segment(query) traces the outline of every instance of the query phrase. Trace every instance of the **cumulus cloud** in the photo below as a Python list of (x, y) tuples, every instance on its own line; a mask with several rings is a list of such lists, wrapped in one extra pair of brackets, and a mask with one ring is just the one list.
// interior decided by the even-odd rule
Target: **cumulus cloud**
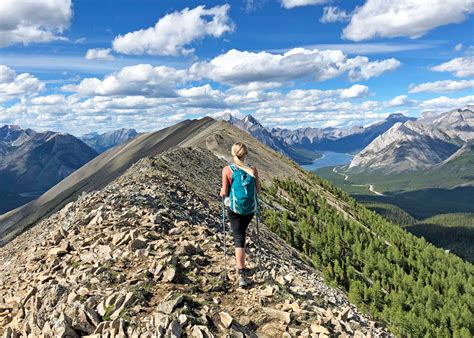
[(95, 78), (88, 78), (84, 79), (77, 85), (67, 85), (62, 87), (63, 91), (76, 92), (79, 94), (88, 96), (97, 95), (101, 96), (112, 95), (138, 95), (164, 97), (170, 97), (175, 96), (175, 88), (177, 84), (183, 83), (190, 79), (187, 74), (186, 70), (178, 70), (172, 67), (160, 66), (154, 67), (148, 64), (141, 64), (122, 68), (117, 72), (107, 76), (102, 80)]
[(436, 98), (420, 102), (417, 107), (427, 110), (435, 111), (439, 111), (457, 108), (463, 107), (474, 104), (474, 95), (467, 96), (456, 98), (450, 98), (445, 96), (441, 96)]
[(455, 45), (454, 50), (457, 51), (461, 51), (463, 48), (463, 44), (461, 43), (459, 43)]
[(6, 102), (15, 98), (27, 97), (30, 96), (35, 95), (39, 92), (44, 88), (44, 83), (43, 83), (33, 75), (26, 73), (18, 74), (12, 69), (4, 65), (0, 65), (0, 103)]
[(84, 57), (88, 60), (110, 61), (114, 60), (115, 59), (113, 55), (111, 55), (111, 51), (113, 51), (109, 48), (105, 49), (89, 49)]
[(347, 11), (342, 10), (337, 7), (331, 6), (327, 6), (329, 7), (324, 7), (323, 15), (320, 20), (320, 22), (325, 23), (343, 22), (348, 20), (350, 19), (350, 15), (345, 12)]
[(474, 56), (464, 56), (466, 57), (461, 57), (453, 59), (449, 61), (433, 67), (432, 66), (431, 70), (441, 72), (452, 72), (455, 76), (460, 77), (467, 77), (474, 76)]
[(392, 107), (404, 106), (409, 104), (410, 102), (407, 95), (400, 95), (388, 101), (387, 106)]
[(153, 55), (168, 55), (173, 56), (193, 54), (194, 49), (187, 47), (193, 42), (207, 36), (218, 37), (222, 36), (224, 33), (233, 31), (234, 27), (228, 15), (230, 6), (226, 4), (207, 9), (203, 6), (199, 6), (193, 9), (186, 8), (179, 12), (178, 11), (168, 14), (160, 19), (154, 27), (139, 30), (115, 37), (112, 44), (114, 51), (125, 54), (134, 55), (148, 54)]
[(409, 91), (411, 93), (430, 92), (441, 93), (445, 93), (459, 91), (474, 88), (474, 80), (462, 80), (458, 81), (450, 80), (446, 80), (442, 81), (430, 82), (410, 86)]
[(0, 3), (0, 47), (3, 47), (19, 43), (25, 44), (34, 43), (43, 43), (55, 40), (64, 39), (60, 34), (68, 27), (72, 16), (72, 5), (71, 0), (38, 0), (32, 1), (2, 0)]
[(394, 59), (370, 62), (368, 58), (359, 56), (353, 58), (349, 58), (339, 50), (310, 50), (302, 48), (295, 48), (283, 54), (273, 54), (266, 52), (256, 52), (240, 51), (233, 49), (216, 57), (208, 62), (199, 62), (192, 65), (189, 72), (214, 81), (236, 86), (250, 83), (275, 82), (291, 81), (296, 79), (307, 78), (317, 82), (337, 77), (348, 71), (351, 80), (367, 79), (376, 76), (386, 71), (393, 70), (399, 66), (400, 62)]
[(474, 12), (474, 2), (471, 0), (442, 0), (426, 1), (400, 0), (396, 1), (388, 0), (367, 0), (364, 5), (356, 8), (349, 24), (343, 31), (342, 37), (354, 41), (360, 41), (370, 39), (377, 37), (392, 37), (407, 36), (411, 38), (417, 38), (422, 36), (434, 28), (445, 25), (455, 23), (459, 23), (465, 20), (469, 13)]
[(281, 0), (281, 3), (284, 8), (289, 9), (296, 7), (312, 5), (318, 5), (323, 4), (328, 2), (330, 0)]

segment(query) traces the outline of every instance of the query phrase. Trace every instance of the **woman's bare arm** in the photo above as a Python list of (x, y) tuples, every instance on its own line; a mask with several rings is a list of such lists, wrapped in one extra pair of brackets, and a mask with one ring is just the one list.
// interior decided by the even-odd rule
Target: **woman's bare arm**
[(254, 176), (256, 180), (256, 189), (257, 193), (260, 193), (261, 190), (260, 181), (257, 169), (256, 167), (253, 167)]
[(226, 167), (224, 167), (222, 171), (222, 184), (220, 194), (221, 197), (227, 197), (229, 193), (229, 181), (227, 177), (226, 171)]

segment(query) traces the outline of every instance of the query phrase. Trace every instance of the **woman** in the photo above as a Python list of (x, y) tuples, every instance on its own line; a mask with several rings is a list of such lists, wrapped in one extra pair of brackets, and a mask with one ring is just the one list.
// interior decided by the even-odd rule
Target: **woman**
[(222, 186), (220, 196), (226, 199), (227, 212), (231, 225), (234, 241), (235, 249), (236, 265), (238, 274), (237, 279), (239, 286), (243, 287), (248, 286), (250, 282), (247, 277), (245, 262), (245, 248), (246, 230), (256, 211), (257, 207), (257, 203), (256, 194), (260, 192), (260, 183), (258, 175), (257, 168), (246, 163), (245, 159), (248, 153), (247, 148), (244, 143), (238, 142), (232, 146), (231, 151), (234, 163), (223, 168), (222, 173)]

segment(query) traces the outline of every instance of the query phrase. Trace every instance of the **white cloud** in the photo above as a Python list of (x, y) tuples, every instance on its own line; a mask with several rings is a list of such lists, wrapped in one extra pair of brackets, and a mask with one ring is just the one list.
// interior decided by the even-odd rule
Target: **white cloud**
[(295, 48), (283, 54), (273, 54), (266, 52), (254, 52), (240, 51), (233, 49), (216, 57), (208, 62), (199, 62), (192, 65), (190, 69), (191, 73), (214, 81), (236, 86), (251, 83), (271, 82), (273, 83), (305, 78), (315, 81), (321, 81), (337, 77), (348, 71), (351, 80), (366, 79), (379, 75), (384, 72), (397, 68), (400, 64), (396, 59), (369, 62), (368, 58), (359, 56), (355, 58), (349, 58), (339, 50), (309, 50), (302, 48)]
[(342, 10), (337, 7), (331, 6), (326, 6), (328, 7), (324, 7), (324, 10), (322, 18), (321, 16), (320, 22), (325, 23), (343, 22), (348, 20), (350, 19), (350, 15), (345, 12), (347, 11)]
[(110, 54), (112, 50), (109, 48), (105, 49), (89, 49), (84, 57), (88, 60), (110, 61), (114, 60), (114, 56)]
[(439, 111), (452, 109), (459, 108), (474, 104), (474, 95), (469, 95), (471, 96), (467, 96), (456, 98), (450, 98), (445, 96), (441, 96), (436, 98), (420, 102), (418, 106), (420, 108), (433, 111)]
[(431, 68), (431, 70), (441, 72), (452, 72), (455, 76), (460, 77), (467, 77), (474, 76), (474, 56), (468, 56), (456, 58), (444, 63)]
[(174, 56), (191, 54), (195, 50), (187, 47), (193, 42), (207, 36), (218, 37), (222, 36), (224, 33), (233, 31), (234, 27), (230, 20), (228, 13), (230, 6), (227, 4), (207, 9), (203, 6), (199, 6), (193, 9), (185, 8), (180, 12), (176, 11), (161, 18), (154, 27), (140, 30), (117, 36), (112, 43), (114, 51), (125, 54), (136, 55), (146, 54), (155, 55), (169, 55)]
[(474, 88), (474, 80), (462, 80), (458, 81), (450, 80), (446, 80), (442, 81), (430, 82), (420, 84), (415, 86), (415, 85), (410, 86), (409, 91), (411, 93), (430, 92), (441, 93), (445, 93), (464, 90), (467, 89)]
[(459, 23), (465, 20), (469, 13), (474, 12), (474, 2), (471, 0), (423, 0), (419, 1), (407, 0), (367, 0), (364, 5), (356, 8), (349, 24), (343, 31), (343, 37), (350, 40), (359, 41), (370, 39), (377, 37), (392, 37), (407, 36), (411, 38), (417, 38), (422, 36), (431, 30), (437, 27), (453, 23)]
[(390, 107), (395, 107), (408, 105), (410, 102), (407, 95), (400, 95), (390, 100), (387, 104)]
[(1, 0), (0, 5), (0, 48), (18, 43), (26, 44), (33, 43), (44, 43), (65, 38), (60, 35), (68, 26), (72, 15), (72, 5), (71, 0), (36, 0), (32, 1), (16, 0)]
[(312, 5), (318, 5), (323, 4), (328, 2), (330, 0), (281, 0), (281, 3), (284, 8), (289, 9), (296, 7)]
[(140, 64), (133, 66), (125, 67), (117, 72), (107, 76), (102, 80), (95, 78), (88, 78), (84, 79), (77, 85), (67, 85), (62, 87), (63, 91), (76, 92), (82, 95), (90, 96), (95, 95), (138, 95), (162, 97), (170, 97), (175, 96), (175, 88), (177, 84), (184, 83), (189, 79), (186, 71), (164, 66), (160, 66), (154, 67), (148, 64)]
[(463, 49), (463, 45), (462, 43), (458, 43), (454, 48), (455, 51), (461, 51)]
[(369, 88), (363, 85), (355, 84), (349, 88), (328, 90), (308, 89), (297, 89), (289, 91), (285, 98), (285, 99), (305, 104), (309, 103), (311, 104), (324, 99), (329, 98), (338, 98), (347, 99), (358, 98), (366, 96), (369, 94)]
[(388, 71), (392, 71), (399, 67), (401, 64), (399, 61), (393, 58), (387, 59), (381, 61), (377, 61), (369, 62), (367, 57), (358, 56), (348, 60), (349, 68), (350, 66), (349, 76), (353, 81), (357, 81), (361, 79), (368, 79), (372, 77), (376, 77), (383, 73)]
[(365, 96), (367, 96), (369, 92), (369, 88), (367, 86), (363, 85), (356, 84), (351, 87), (346, 89), (343, 89), (340, 95), (342, 99), (343, 98), (359, 98)]
[(54, 95), (42, 96), (32, 98), (30, 102), (34, 105), (55, 105), (62, 104), (66, 103), (66, 99), (63, 95), (53, 94)]
[(17, 98), (25, 97), (34, 95), (41, 91), (44, 87), (44, 83), (43, 83), (31, 74), (25, 73), (17, 75), (15, 71), (7, 66), (0, 65), (0, 103), (8, 101), (12, 99)]

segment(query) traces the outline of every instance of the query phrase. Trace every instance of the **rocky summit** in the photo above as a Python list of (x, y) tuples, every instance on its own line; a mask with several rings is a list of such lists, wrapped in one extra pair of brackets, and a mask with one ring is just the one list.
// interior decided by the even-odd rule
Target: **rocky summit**
[[(86, 193), (0, 248), (0, 333), (5, 337), (29, 336), (34, 337), (114, 337), (214, 337), (221, 336), (244, 337), (270, 337), (389, 336), (385, 329), (362, 314), (348, 301), (344, 293), (325, 284), (319, 271), (314, 270), (301, 255), (269, 231), (263, 223), (260, 228), (261, 272), (258, 268), (255, 223), (251, 224), (248, 248), (248, 263), (253, 275), (253, 286), (244, 290), (235, 286), (232, 238), (228, 232), (225, 239), (222, 231), (220, 201), (217, 196), (221, 168), (226, 163), (205, 149), (181, 148), (138, 161), (119, 177), (100, 190)], [(224, 283), (224, 263), (229, 270), (228, 279)], [(224, 240), (228, 249), (224, 260)]]

